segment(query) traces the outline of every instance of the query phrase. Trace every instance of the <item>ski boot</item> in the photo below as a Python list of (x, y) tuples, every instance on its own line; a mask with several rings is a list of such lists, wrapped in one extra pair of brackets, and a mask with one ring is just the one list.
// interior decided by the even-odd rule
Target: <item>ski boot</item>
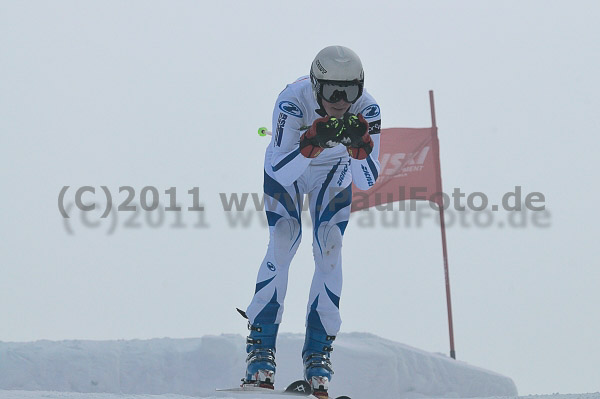
[(246, 350), (248, 354), (246, 361), (247, 367), (246, 372), (246, 376), (242, 381), (242, 387), (247, 386), (253, 386), (272, 389), (274, 388), (274, 380), (276, 367), (275, 358), (275, 346), (277, 333), (279, 324), (261, 324), (257, 323), (252, 325), (248, 322), (248, 328), (251, 332), (247, 338), (247, 345)]
[(332, 344), (336, 336), (329, 336), (323, 331), (307, 328), (304, 346), (302, 354), (303, 358), (305, 379), (313, 389), (313, 395), (320, 399), (329, 399), (328, 393), (329, 383), (334, 373), (330, 359), (330, 354), (333, 350)]

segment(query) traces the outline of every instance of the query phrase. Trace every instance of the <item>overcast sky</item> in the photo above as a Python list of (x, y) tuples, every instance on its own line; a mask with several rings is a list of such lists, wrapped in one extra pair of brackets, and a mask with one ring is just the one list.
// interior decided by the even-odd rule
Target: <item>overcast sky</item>
[[(314, 55), (323, 47), (338, 43), (356, 50), (364, 63), (366, 86), (381, 105), (383, 127), (424, 127), (430, 125), (428, 90), (435, 90), (444, 191), (484, 192), (494, 204), (519, 185), (523, 193), (542, 192), (547, 212), (495, 213), (490, 223), (473, 213), (449, 212), (448, 243), (457, 354), (459, 360), (513, 377), (521, 394), (599, 392), (600, 272), (597, 252), (598, 144), (600, 6), (595, 1), (542, 1), (304, 2), (4, 1), (0, 7), (0, 152), (2, 220), (0, 230), (0, 341), (189, 337), (225, 333), (246, 334), (245, 324), (234, 307), (246, 308), (253, 292), (256, 272), (266, 250), (267, 233), (261, 213), (247, 213), (247, 226), (235, 225), (232, 213), (224, 212), (219, 193), (262, 192), (263, 156), (268, 139), (257, 136), (257, 127), (270, 124), (274, 100), (286, 84), (307, 73)], [(369, 220), (353, 215), (344, 243), (344, 289), (341, 302), (342, 332), (365, 331), (429, 351), (449, 353), (440, 235), (431, 210), (418, 213), (377, 213)], [(302, 332), (313, 265), (310, 234), (306, 234), (292, 266), (282, 331)], [(102, 220), (103, 186), (108, 187), (118, 205), (128, 197), (118, 187), (131, 186), (136, 194), (131, 204), (139, 206), (143, 187), (156, 186), (162, 204), (155, 213), (114, 211)], [(83, 186), (93, 186), (99, 209), (82, 215), (73, 204), (76, 189)], [(64, 199), (71, 218), (65, 221), (56, 206), (62, 186), (70, 186)], [(182, 212), (167, 212), (169, 187), (175, 187)], [(187, 211), (195, 188), (204, 212)]]

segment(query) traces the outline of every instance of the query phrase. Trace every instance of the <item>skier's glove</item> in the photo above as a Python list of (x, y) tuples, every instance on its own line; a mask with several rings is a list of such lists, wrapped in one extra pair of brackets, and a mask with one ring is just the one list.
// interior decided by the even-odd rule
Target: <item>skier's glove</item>
[(338, 119), (330, 116), (326, 116), (315, 120), (309, 129), (301, 136), (299, 145), (301, 154), (308, 158), (314, 158), (320, 154), (325, 148), (331, 148), (341, 143), (343, 136), (342, 134), (345, 128), (343, 119)]
[(359, 160), (365, 159), (372, 151), (374, 144), (368, 132), (369, 128), (369, 124), (365, 119), (362, 114), (355, 115), (350, 113), (344, 115), (344, 127), (345, 125), (344, 137), (342, 143), (347, 146), (347, 150), (350, 156)]

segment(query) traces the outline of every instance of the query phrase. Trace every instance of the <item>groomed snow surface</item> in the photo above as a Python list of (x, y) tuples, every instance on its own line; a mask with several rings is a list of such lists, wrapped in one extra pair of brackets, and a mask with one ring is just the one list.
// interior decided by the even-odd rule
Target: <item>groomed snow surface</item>
[[(132, 398), (142, 394), (160, 395), (162, 399), (186, 396), (223, 398), (241, 396), (229, 393), (217, 393), (214, 389), (238, 386), (245, 367), (245, 338), (239, 335), (221, 335), (190, 339), (163, 339), (120, 341), (40, 341), (29, 343), (0, 343), (0, 398), (21, 399), (37, 398), (94, 399)], [(510, 378), (454, 360), (443, 355), (430, 353), (364, 333), (351, 333), (338, 335), (332, 358), (336, 372), (331, 385), (331, 396), (346, 395), (356, 398), (396, 399), (401, 398), (443, 397), (450, 398), (464, 397), (517, 396), (516, 386)], [(289, 382), (302, 378), (301, 351), (304, 335), (283, 333), (278, 336), (276, 388), (284, 388)], [(576, 397), (590, 399), (600, 397), (585, 395)], [(246, 399), (261, 395), (243, 394)]]

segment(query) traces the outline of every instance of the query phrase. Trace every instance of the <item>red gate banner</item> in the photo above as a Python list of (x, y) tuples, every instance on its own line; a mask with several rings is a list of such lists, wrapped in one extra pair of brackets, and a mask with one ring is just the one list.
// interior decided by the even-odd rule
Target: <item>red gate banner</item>
[(387, 203), (411, 199), (422, 200), (429, 200), (440, 205), (443, 200), (441, 196), (441, 180), (437, 164), (439, 157), (439, 143), (437, 137), (437, 127), (429, 128), (392, 128), (382, 129), (380, 141), (380, 151), (379, 158), (381, 166), (380, 174), (374, 186), (365, 192), (353, 186), (352, 212)]

